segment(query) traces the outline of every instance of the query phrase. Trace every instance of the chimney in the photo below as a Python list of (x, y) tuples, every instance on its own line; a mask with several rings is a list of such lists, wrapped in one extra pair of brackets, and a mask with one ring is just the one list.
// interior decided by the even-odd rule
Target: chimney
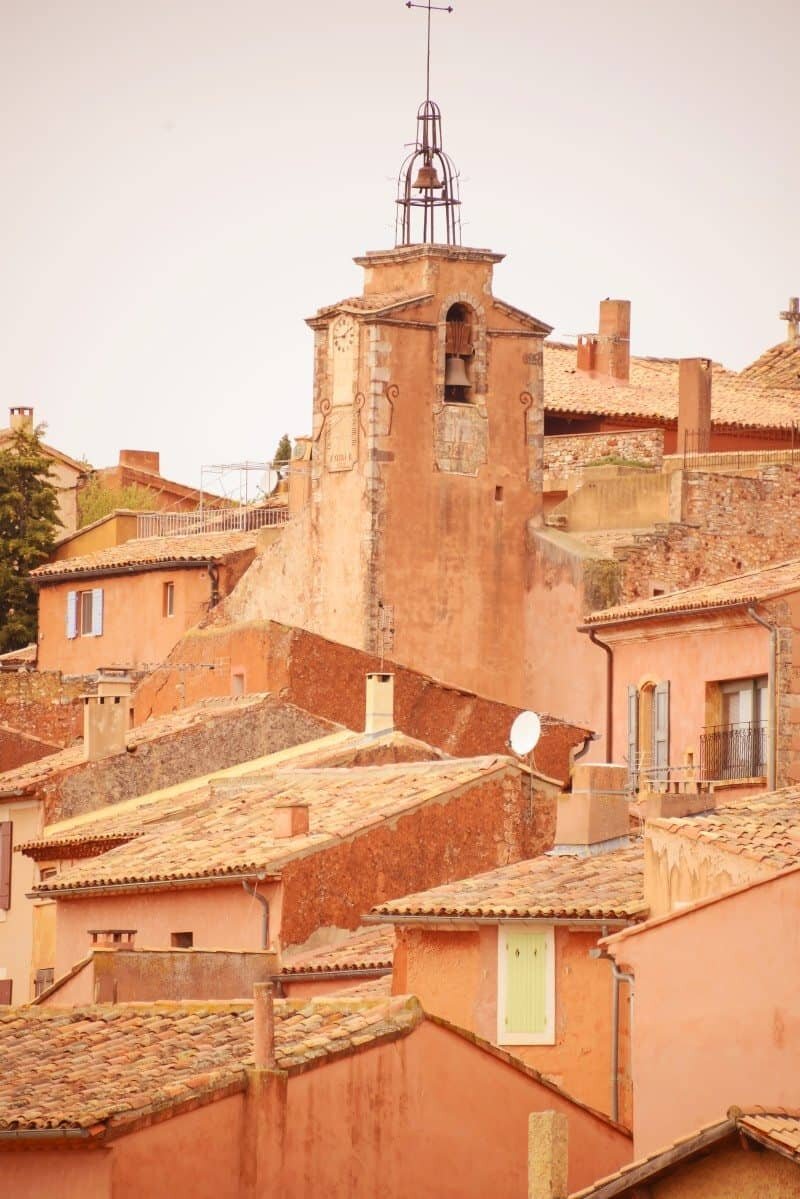
[(155, 475), (160, 475), (160, 455), (158, 451), (147, 451), (122, 449), (119, 455), (119, 465), (128, 467)]
[(629, 300), (606, 300), (600, 302), (599, 329), (595, 368), (598, 373), (620, 381), (628, 382), (630, 371), (630, 321), (631, 305)]
[(572, 791), (558, 798), (557, 805), (556, 828), (554, 853), (591, 853), (615, 846), (627, 840), (629, 833), (629, 799), (626, 787), (627, 781), (627, 767), (603, 764), (582, 764), (573, 766)]
[(705, 451), (709, 448), (711, 425), (712, 364), (710, 359), (702, 358), (680, 359), (679, 368), (679, 396), (677, 441), (676, 452), (682, 454), (686, 450)]
[(549, 1110), (530, 1114), (528, 1125), (528, 1199), (568, 1199), (568, 1121), (566, 1115)]
[(268, 983), (255, 983), (254, 988), (254, 1010), (253, 1014), (254, 1030), (254, 1047), (255, 1069), (275, 1069), (274, 1018), (274, 993), (272, 985)]
[(126, 735), (131, 725), (131, 680), (127, 674), (120, 672), (115, 674), (101, 675), (98, 681), (97, 694), (83, 695), (84, 709), (84, 756), (87, 761), (95, 761), (108, 756), (124, 752), (126, 748)]
[(13, 432), (22, 431), (29, 433), (33, 433), (34, 407), (18, 406), (9, 408), (9, 426)]
[(365, 734), (375, 734), (391, 731), (394, 727), (394, 675), (385, 673), (368, 673), (366, 680), (366, 705)]
[(285, 804), (274, 807), (273, 828), (273, 836), (277, 839), (286, 839), (296, 836), (304, 835), (309, 833), (309, 804)]

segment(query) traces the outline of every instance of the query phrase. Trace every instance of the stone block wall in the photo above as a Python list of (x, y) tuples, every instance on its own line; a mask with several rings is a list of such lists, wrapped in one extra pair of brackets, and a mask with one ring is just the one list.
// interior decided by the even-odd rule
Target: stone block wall
[(82, 736), (83, 712), (80, 695), (95, 687), (86, 678), (64, 679), (59, 672), (21, 671), (0, 672), (0, 772), (34, 761), (73, 743)]
[(619, 458), (660, 468), (663, 459), (664, 431), (657, 429), (607, 431), (596, 433), (548, 436), (544, 437), (544, 478), (565, 480), (582, 473), (583, 468), (608, 457)]

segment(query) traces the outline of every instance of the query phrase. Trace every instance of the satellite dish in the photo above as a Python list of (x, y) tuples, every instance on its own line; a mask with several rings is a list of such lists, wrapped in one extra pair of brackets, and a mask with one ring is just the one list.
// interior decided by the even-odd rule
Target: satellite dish
[(541, 722), (539, 716), (533, 711), (524, 711), (515, 718), (510, 731), (510, 744), (513, 751), (520, 756), (524, 756), (532, 752), (538, 743), (541, 735)]

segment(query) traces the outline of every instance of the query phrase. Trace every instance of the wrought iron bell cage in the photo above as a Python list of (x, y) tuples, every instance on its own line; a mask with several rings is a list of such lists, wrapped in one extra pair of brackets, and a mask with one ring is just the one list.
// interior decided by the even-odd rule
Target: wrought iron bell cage
[(461, 245), (461, 233), (459, 175), (452, 161), (442, 148), (441, 113), (435, 101), (427, 100), (419, 107), (417, 118), (417, 138), (412, 151), (403, 162), (398, 178), (396, 232), (396, 245), (404, 245), (439, 242), (450, 245)]

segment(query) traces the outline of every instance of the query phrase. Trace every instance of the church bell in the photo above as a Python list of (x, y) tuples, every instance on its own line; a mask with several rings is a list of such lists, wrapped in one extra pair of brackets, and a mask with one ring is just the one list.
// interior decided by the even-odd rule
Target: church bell
[(445, 386), (450, 387), (460, 387), (467, 388), (471, 385), (467, 374), (464, 359), (458, 356), (448, 356), (446, 360), (445, 379)]
[(419, 190), (439, 190), (443, 186), (433, 165), (429, 162), (423, 164), (420, 168), (413, 184), (413, 188)]

